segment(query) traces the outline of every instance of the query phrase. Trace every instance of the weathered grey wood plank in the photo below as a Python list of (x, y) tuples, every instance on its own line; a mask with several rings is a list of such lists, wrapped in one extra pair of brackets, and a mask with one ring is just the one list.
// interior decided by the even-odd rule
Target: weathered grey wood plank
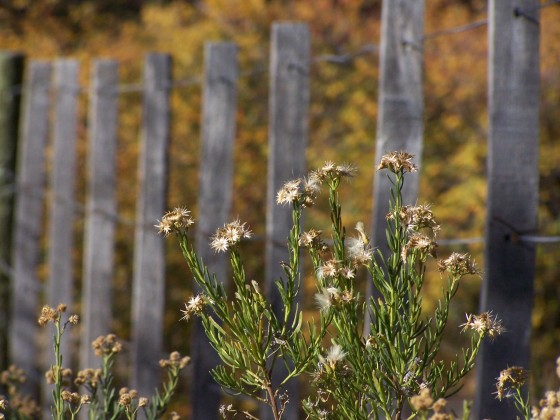
[(23, 80), (24, 66), (24, 55), (20, 53), (6, 52), (0, 52), (0, 236), (1, 240), (0, 245), (0, 371), (8, 368), (8, 333), (10, 313), (10, 280), (14, 207), (15, 178), (18, 132), (20, 116), (21, 98), (21, 85)]
[(13, 254), (13, 284), (11, 313), (12, 313), (10, 337), (10, 362), (25, 370), (28, 376), (27, 382), (22, 385), (22, 392), (38, 397), (39, 386), (42, 375), (38, 361), (38, 326), (37, 321), (40, 308), (38, 299), (41, 288), (37, 274), (37, 270), (41, 259), (40, 244), (44, 207), (45, 179), (45, 152), (48, 136), (48, 116), (51, 79), (51, 63), (34, 61), (30, 65), (25, 93), (24, 120), (21, 134), (20, 155), (18, 161), (16, 206)]
[[(68, 304), (68, 310), (72, 311), (74, 296), (72, 259), (73, 237), (73, 224), (75, 217), (75, 207), (74, 202), (77, 120), (77, 97), (80, 91), (78, 79), (79, 73), (79, 66), (77, 60), (57, 60), (54, 67), (54, 85), (56, 96), (54, 119), (52, 167), (50, 177), (51, 188), (48, 243), (47, 249), (48, 255), (48, 272), (47, 303), (52, 306), (62, 303)], [(63, 354), (68, 354), (68, 339), (62, 343)]]
[[(275, 23), (272, 29), (270, 64), (269, 124), (269, 149), (266, 226), (266, 290), (276, 313), (280, 313), (282, 302), (273, 282), (284, 274), (279, 262), (289, 260), (286, 244), (292, 221), (290, 207), (276, 205), (276, 194), (286, 181), (305, 175), (306, 167), (305, 152), (308, 140), (309, 77), (310, 55), (310, 42), (309, 29), (306, 24), (290, 23)], [(299, 401), (299, 387), (297, 381), (291, 381), (287, 389), (291, 401)], [(298, 404), (289, 404), (285, 414), (287, 418), (294, 419), (298, 417)], [(262, 409), (261, 419), (272, 419), (270, 410)]]
[[(220, 281), (227, 285), (229, 281), (228, 276), (227, 255), (214, 252), (209, 245), (209, 236), (225, 223), (229, 221), (232, 193), (233, 148), (236, 126), (236, 109), (238, 70), (236, 45), (231, 43), (208, 43), (205, 47), (205, 70), (203, 94), (201, 159), (200, 164), (200, 180), (196, 237), (196, 247), (198, 254)], [(194, 319), (193, 338), (191, 354), (193, 359), (193, 383), (197, 385), (192, 387), (191, 398), (193, 409), (192, 414), (193, 418), (218, 419), (218, 411), (220, 399), (220, 388), (213, 379), (209, 371), (219, 363), (219, 358), (206, 337), (200, 319)]]
[(166, 205), (168, 170), (168, 149), (170, 133), (170, 117), (169, 90), (171, 78), (171, 59), (170, 55), (153, 53), (146, 56), (144, 70), (144, 86), (142, 132), (142, 148), (140, 157), (139, 174), (140, 190), (137, 202), (134, 261), (132, 335), (132, 384), (143, 395), (150, 395), (158, 384), (161, 372), (158, 362), (163, 354), (163, 320), (165, 300), (165, 271), (164, 240), (154, 227), (165, 211)]
[[(517, 234), (534, 232), (537, 226), (538, 182), (539, 108), (540, 81), (539, 68), (539, 33), (537, 0), (513, 0), (508, 2), (492, 0), (489, 4), (489, 43), (490, 47), (489, 72), (489, 106), (488, 189), (486, 229), (485, 268), (481, 299), (481, 311), (491, 311), (503, 321), (507, 333), (493, 341), (484, 341), (478, 361), (478, 380), (474, 418), (515, 418), (516, 414), (512, 404), (500, 403), (492, 394), (495, 390), (495, 381), (501, 370), (514, 365), (529, 368), (531, 324), (535, 268), (535, 249), (533, 244), (517, 240)], [(520, 10), (532, 10), (525, 15), (515, 13), (516, 7)]]
[[(394, 151), (403, 151), (416, 155), (415, 164), (420, 164), (422, 155), (423, 133), (423, 63), (422, 40), (424, 28), (424, 0), (396, 0), (382, 2), (382, 23), (380, 57), (380, 65), (376, 151), (376, 164), (384, 154)], [(390, 191), (391, 184), (385, 171), (375, 172), (374, 181), (372, 228), (372, 244), (387, 256), (389, 252), (385, 233), (386, 225), (386, 216), (389, 211)], [(418, 173), (407, 175), (403, 193), (404, 204), (414, 203), (418, 197), (419, 178)], [(372, 281), (367, 283), (366, 299), (374, 293)], [(369, 329), (369, 324), (365, 323), (366, 333)]]
[(116, 207), (115, 188), (115, 160), (117, 148), (117, 105), (118, 63), (113, 60), (99, 60), (94, 62), (91, 82), (89, 113), (88, 190), (86, 201), (86, 218), (85, 225), (82, 312), (83, 316), (80, 358), (80, 368), (95, 367), (99, 364), (91, 348), (91, 342), (100, 335), (111, 333), (113, 268)]

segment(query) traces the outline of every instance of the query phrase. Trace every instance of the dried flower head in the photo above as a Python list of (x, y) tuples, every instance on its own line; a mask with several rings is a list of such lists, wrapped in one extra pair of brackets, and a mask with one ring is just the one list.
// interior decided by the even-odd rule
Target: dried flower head
[(56, 309), (53, 308), (48, 305), (44, 305), (42, 309), (40, 315), (38, 319), (38, 323), (40, 326), (44, 326), (49, 322), (53, 322), (53, 323), (57, 322), (60, 318), (60, 312)]
[(190, 363), (191, 359), (187, 356), (182, 357), (179, 352), (175, 351), (170, 354), (169, 359), (162, 359), (159, 361), (159, 365), (164, 368), (167, 367), (177, 369), (182, 369)]
[(301, 234), (298, 240), (298, 244), (307, 248), (311, 248), (318, 249), (323, 248), (324, 244), (320, 236), (323, 231), (312, 229)]
[(416, 233), (412, 235), (409, 239), (405, 247), (403, 248), (401, 256), (402, 260), (405, 261), (410, 253), (416, 253), (421, 261), (426, 261), (428, 256), (437, 257), (437, 243), (428, 236)]
[(25, 373), (23, 369), (19, 368), (15, 365), (10, 365), (7, 370), (3, 371), (0, 375), (0, 384), (5, 385), (14, 385), (18, 386), (18, 385), (26, 382), (26, 377)]
[(394, 151), (383, 156), (377, 168), (378, 171), (382, 169), (388, 169), (395, 174), (403, 172), (416, 172), (417, 170), (416, 166), (412, 162), (414, 155), (404, 152)]
[(71, 324), (76, 325), (79, 323), (79, 315), (75, 314), (73, 314), (68, 318), (68, 322)]
[(180, 416), (177, 412), (174, 411), (170, 413), (170, 419), (173, 420), (180, 420), (181, 417)]
[(431, 407), (433, 403), (433, 399), (431, 396), (431, 390), (428, 388), (423, 388), (418, 395), (412, 396), (410, 399), (410, 403), (412, 407), (415, 411), (426, 411)]
[(125, 392), (125, 393), (120, 394), (119, 401), (119, 405), (120, 405), (124, 407), (130, 407), (130, 406), (132, 402), (132, 398), (130, 394), (130, 393)]
[(342, 291), (337, 288), (333, 287), (329, 287), (322, 289), (320, 293), (315, 294), (315, 300), (318, 306), (321, 311), (326, 311), (333, 307), (337, 307), (345, 305), (354, 301), (355, 297), (350, 290), (344, 290)]
[(470, 255), (466, 253), (462, 254), (458, 253), (453, 253), (447, 259), (438, 261), (438, 270), (441, 272), (447, 271), (454, 277), (460, 277), (469, 274), (480, 274), (480, 271), (473, 260), (471, 259)]
[(324, 357), (319, 354), (319, 360), (320, 364), (327, 368), (335, 369), (337, 364), (341, 362), (346, 357), (347, 353), (343, 351), (342, 347), (337, 344), (333, 344), (330, 348), (326, 356)]
[(352, 165), (347, 163), (341, 164), (337, 164), (332, 161), (326, 161), (322, 167), (314, 172), (313, 173), (315, 177), (322, 181), (327, 180), (334, 181), (338, 181), (343, 178), (350, 178), (355, 176), (357, 172), (356, 167)]
[(199, 295), (191, 297), (188, 303), (185, 303), (185, 309), (182, 309), (183, 316), (180, 320), (188, 321), (193, 315), (200, 315), (203, 311), (206, 304), (204, 296), (200, 293)]
[(362, 265), (368, 265), (371, 261), (373, 254), (373, 248), (371, 247), (369, 238), (365, 232), (363, 223), (358, 222), (356, 226), (356, 230), (358, 233), (358, 237), (350, 237), (346, 242), (347, 254), (352, 263), (355, 268)]
[(138, 401), (138, 407), (144, 407), (148, 405), (149, 403), (149, 399), (145, 397), (140, 397)]
[(168, 236), (173, 232), (180, 235), (185, 235), (190, 227), (194, 224), (194, 220), (191, 216), (191, 212), (184, 208), (178, 207), (173, 210), (168, 212), (164, 215), (159, 223), (154, 226), (158, 228), (158, 233), (164, 234), (164, 236)]
[(212, 236), (211, 247), (218, 252), (224, 252), (239, 243), (243, 239), (251, 237), (251, 231), (247, 228), (245, 223), (241, 224), (239, 220), (234, 221), (223, 226), (224, 227), (218, 229), (213, 237)]
[(298, 205), (305, 207), (309, 207), (313, 205), (317, 196), (320, 192), (321, 180), (316, 173), (312, 173), (306, 178), (300, 178), (286, 182), (283, 186), (277, 193), (276, 200), (279, 205), (287, 204)]
[(485, 312), (479, 315), (473, 315), (471, 314), (467, 315), (467, 322), (459, 326), (463, 328), (463, 331), (469, 329), (473, 330), (479, 334), (483, 336), (487, 336), (491, 339), (493, 339), (504, 332), (505, 330), (497, 316), (493, 316), (491, 311)]
[(524, 385), (527, 380), (528, 376), (528, 372), (521, 367), (513, 366), (501, 371), (500, 375), (497, 379), (496, 387), (497, 389), (496, 394), (498, 399), (501, 400), (505, 397), (509, 397), (511, 390), (518, 389)]
[(102, 369), (96, 369), (88, 368), (78, 372), (74, 382), (78, 386), (87, 384), (95, 389), (99, 384), (101, 377), (102, 373)]
[(106, 336), (100, 336), (92, 342), (92, 347), (94, 350), (95, 355), (100, 357), (112, 355), (118, 353), (122, 351), (122, 343), (118, 342), (115, 334), (109, 334)]

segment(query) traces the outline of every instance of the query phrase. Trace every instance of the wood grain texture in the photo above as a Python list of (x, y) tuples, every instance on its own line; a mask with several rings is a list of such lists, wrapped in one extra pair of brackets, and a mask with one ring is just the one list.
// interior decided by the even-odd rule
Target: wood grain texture
[(39, 296), (41, 289), (37, 273), (41, 258), (42, 217), (44, 213), (45, 175), (45, 153), (48, 137), (48, 117), (52, 67), (50, 63), (35, 61), (30, 63), (24, 109), (24, 123), (22, 128), (17, 177), (17, 190), (13, 252), (13, 275), (10, 342), (10, 361), (26, 372), (28, 379), (22, 386), (22, 392), (37, 398), (42, 375), (38, 361), (37, 341), (38, 333)]
[[(228, 258), (226, 254), (213, 251), (209, 246), (210, 236), (216, 229), (229, 221), (232, 195), (233, 149), (236, 127), (237, 83), (239, 75), (237, 59), (237, 48), (235, 44), (227, 43), (210, 43), (205, 45), (205, 57), (202, 120), (202, 137), (200, 169), (200, 181), (196, 230), (196, 247), (199, 257), (203, 259), (209, 268), (227, 288), (228, 281)], [(193, 382), (198, 385), (192, 388), (191, 396), (193, 418), (218, 419), (218, 413), (221, 391), (209, 372), (219, 363), (219, 358), (207, 339), (199, 318), (194, 318), (192, 354)], [(193, 290), (198, 290), (197, 286), (193, 284)]]
[[(280, 263), (289, 260), (287, 248), (287, 239), (292, 223), (291, 210), (289, 206), (276, 206), (276, 194), (285, 182), (306, 175), (306, 157), (305, 153), (308, 141), (309, 77), (310, 55), (310, 38), (308, 26), (304, 24), (288, 23), (275, 23), (272, 28), (272, 34), (270, 58), (269, 119), (269, 149), (266, 230), (266, 262), (265, 289), (275, 312), (280, 314), (282, 302), (273, 283), (284, 275)], [(299, 388), (297, 379), (288, 383), (287, 390), (291, 401), (299, 401)], [(285, 414), (287, 418), (294, 419), (298, 417), (297, 404), (289, 404)], [(263, 408), (260, 419), (270, 419), (272, 414), (269, 409)]]
[(131, 353), (132, 363), (131, 382), (141, 395), (150, 395), (159, 383), (161, 372), (158, 362), (163, 357), (163, 320), (165, 300), (165, 269), (164, 238), (159, 235), (155, 226), (166, 210), (168, 167), (168, 151), (170, 135), (170, 116), (169, 93), (171, 77), (171, 57), (166, 54), (149, 53), (145, 58), (144, 75), (143, 113), (141, 139), (141, 150), (138, 175), (140, 187), (137, 203), (135, 235), (132, 322), (132, 340)]
[[(489, 43), (490, 47), (489, 72), (489, 108), (488, 169), (488, 190), (486, 228), (485, 268), (481, 299), (481, 312), (491, 311), (503, 321), (507, 333), (493, 341), (484, 341), (478, 361), (478, 380), (476, 404), (474, 414), (475, 418), (514, 418), (516, 414), (511, 404), (502, 403), (494, 398), (495, 380), (501, 370), (514, 365), (529, 368), (531, 323), (535, 267), (535, 245), (516, 240), (516, 235), (535, 232), (537, 227), (538, 182), (539, 98), (540, 94), (538, 0), (515, 0), (508, 2), (494, 0), (489, 2)], [(533, 10), (526, 16), (516, 15), (515, 8), (522, 10)]]
[(82, 327), (80, 365), (81, 369), (98, 365), (98, 361), (91, 348), (91, 342), (99, 336), (111, 333), (112, 311), (112, 291), (114, 268), (114, 242), (116, 219), (116, 199), (115, 195), (116, 171), (118, 96), (117, 88), (118, 80), (118, 63), (113, 60), (99, 60), (94, 62), (92, 74), (89, 110), (89, 142), (88, 171), (84, 242), (84, 255), (82, 307)]

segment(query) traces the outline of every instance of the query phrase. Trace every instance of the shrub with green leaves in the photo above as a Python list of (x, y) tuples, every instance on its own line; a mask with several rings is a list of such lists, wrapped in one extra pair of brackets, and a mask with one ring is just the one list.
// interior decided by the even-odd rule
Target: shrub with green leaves
[[(416, 171), (410, 154), (395, 151), (383, 157), (377, 170), (387, 170), (392, 187), (386, 233), (390, 252), (387, 257), (373, 248), (362, 224), (356, 225), (356, 235), (348, 237), (342, 223), (342, 204), (337, 193), (342, 179), (355, 176), (356, 170), (350, 165), (339, 165), (329, 162), (306, 177), (287, 182), (277, 194), (278, 204), (291, 206), (293, 223), (288, 239), (289, 262), (282, 264), (285, 279), (275, 282), (283, 302), (282, 313), (275, 313), (256, 282), (247, 280), (239, 248), (240, 241), (252, 235), (244, 223), (235, 221), (220, 228), (212, 238), (211, 247), (218, 252), (229, 252), (235, 293), (229, 299), (222, 284), (197, 255), (188, 232), (194, 222), (188, 210), (179, 208), (165, 214), (158, 226), (161, 233), (177, 235), (186, 261), (201, 292), (185, 305), (183, 320), (195, 315), (200, 317), (208, 338), (223, 362), (211, 373), (223, 388), (259, 399), (269, 405), (275, 419), (281, 419), (288, 400), (283, 387), (287, 380), (301, 374), (311, 375), (315, 393), (303, 401), (303, 408), (310, 418), (325, 419), (401, 419), (407, 409), (414, 416), (433, 408), (425, 404), (438, 400), (437, 412), (444, 412), (441, 400), (457, 391), (461, 380), (473, 367), (482, 339), (502, 333), (501, 324), (493, 314), (468, 315), (462, 330), (473, 330), (469, 345), (448, 365), (440, 359), (440, 349), (451, 302), (457, 292), (462, 276), (479, 273), (469, 255), (455, 253), (436, 263), (444, 281), (443, 294), (433, 314), (425, 314), (422, 307), (422, 292), (427, 264), (436, 254), (436, 237), (439, 227), (428, 205), (405, 205), (401, 199), (406, 173)], [(306, 248), (312, 264), (317, 290), (315, 299), (319, 307), (318, 320), (303, 328), (301, 308), (296, 303), (302, 279), (300, 255)], [(302, 233), (300, 226), (302, 215), (315, 201), (322, 188), (327, 188), (331, 225), (329, 246), (322, 232), (314, 229)], [(354, 286), (358, 270), (366, 270), (377, 292), (367, 300)], [(272, 378), (276, 366), (282, 362), (287, 366), (287, 373), (278, 387), (273, 387)], [(231, 407), (222, 408), (222, 414), (236, 413)]]

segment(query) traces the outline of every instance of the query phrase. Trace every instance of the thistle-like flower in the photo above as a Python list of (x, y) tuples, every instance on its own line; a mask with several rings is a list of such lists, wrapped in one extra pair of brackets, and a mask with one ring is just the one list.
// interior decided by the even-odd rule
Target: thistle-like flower
[(229, 223), (218, 229), (212, 238), (211, 247), (217, 252), (224, 252), (239, 243), (243, 239), (250, 238), (252, 234), (250, 230), (247, 228), (245, 223), (241, 224), (239, 220), (234, 221)]
[(410, 252), (417, 252), (419, 257), (421, 261), (426, 261), (428, 256), (436, 257), (437, 253), (437, 243), (429, 237), (425, 235), (419, 234), (413, 234), (409, 239), (406, 245), (403, 249), (401, 255), (402, 260), (405, 261)]
[(500, 375), (497, 379), (496, 388), (497, 388), (496, 395), (499, 400), (501, 400), (505, 397), (509, 397), (512, 390), (517, 389), (523, 386), (527, 380), (528, 374), (526, 370), (521, 367), (513, 366), (501, 371)]
[(100, 336), (92, 342), (92, 347), (96, 356), (100, 357), (113, 355), (122, 351), (122, 344), (117, 341), (117, 336), (114, 334), (109, 334), (106, 336)]
[(206, 303), (203, 295), (199, 294), (199, 295), (191, 297), (188, 303), (185, 303), (185, 309), (181, 310), (183, 314), (182, 320), (188, 321), (193, 315), (198, 315), (202, 313), (204, 309)]
[(447, 271), (454, 277), (460, 277), (464, 275), (471, 274), (480, 274), (480, 271), (473, 260), (471, 259), (470, 255), (466, 253), (462, 254), (458, 253), (452, 253), (447, 259), (438, 261), (438, 270), (441, 272)]
[(347, 353), (343, 350), (341, 346), (337, 344), (333, 344), (330, 348), (326, 356), (324, 357), (319, 354), (319, 362), (322, 366), (328, 370), (335, 370), (337, 365), (346, 357)]
[(162, 234), (166, 237), (173, 233), (177, 234), (182, 235), (186, 234), (190, 226), (194, 225), (194, 220), (191, 216), (191, 212), (184, 208), (178, 207), (173, 210), (168, 212), (164, 215), (159, 223), (154, 226), (158, 228), (158, 233)]
[(479, 315), (473, 315), (471, 314), (467, 315), (467, 322), (461, 325), (462, 331), (470, 329), (483, 336), (487, 336), (491, 339), (493, 339), (501, 334), (505, 331), (501, 321), (495, 316), (492, 315), (492, 312), (488, 311), (483, 313)]
[(358, 233), (358, 237), (351, 237), (347, 240), (346, 244), (348, 256), (352, 262), (355, 267), (362, 265), (366, 265), (370, 262), (373, 255), (373, 250), (370, 244), (369, 238), (365, 232), (364, 228), (363, 223), (359, 222), (356, 226), (356, 230)]
[(412, 162), (414, 155), (404, 152), (394, 151), (383, 156), (377, 168), (378, 171), (382, 169), (388, 169), (392, 172), (396, 174), (402, 172), (416, 172), (417, 170), (416, 166)]

